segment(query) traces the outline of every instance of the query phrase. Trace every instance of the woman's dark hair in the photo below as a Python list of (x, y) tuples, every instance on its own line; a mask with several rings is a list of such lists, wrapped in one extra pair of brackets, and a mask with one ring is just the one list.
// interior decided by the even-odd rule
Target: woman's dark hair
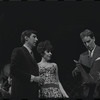
[(39, 54), (43, 56), (44, 54), (44, 52), (45, 50), (50, 51), (52, 50), (52, 46), (49, 40), (45, 40), (45, 41), (39, 43), (37, 47), (37, 50)]

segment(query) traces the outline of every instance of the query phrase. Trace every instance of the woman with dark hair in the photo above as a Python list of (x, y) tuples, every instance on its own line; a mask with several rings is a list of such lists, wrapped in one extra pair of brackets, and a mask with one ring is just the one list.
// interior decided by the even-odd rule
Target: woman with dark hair
[(40, 76), (44, 79), (44, 82), (42, 83), (40, 83), (39, 97), (42, 98), (69, 98), (69, 97), (66, 93), (61, 84), (58, 77), (58, 68), (56, 63), (53, 63), (49, 62), (51, 58), (52, 52), (51, 54), (52, 46), (50, 43), (50, 41), (46, 40), (47, 41), (40, 42), (37, 47), (37, 50), (38, 52), (41, 56), (42, 57), (40, 62), (38, 63), (39, 71)]

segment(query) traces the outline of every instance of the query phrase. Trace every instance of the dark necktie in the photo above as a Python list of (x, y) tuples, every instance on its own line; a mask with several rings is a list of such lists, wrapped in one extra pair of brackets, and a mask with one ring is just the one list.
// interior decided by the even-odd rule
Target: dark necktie
[(31, 50), (30, 54), (33, 59), (34, 59), (34, 56), (32, 51)]
[(89, 57), (92, 58), (92, 54), (91, 56), (92, 51), (92, 49), (89, 53)]

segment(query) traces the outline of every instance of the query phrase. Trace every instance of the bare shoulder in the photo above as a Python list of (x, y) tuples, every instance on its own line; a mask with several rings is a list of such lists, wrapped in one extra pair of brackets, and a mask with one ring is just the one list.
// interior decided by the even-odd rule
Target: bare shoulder
[(54, 66), (57, 67), (57, 64), (53, 62), (54, 63), (50, 63)]
[(36, 63), (39, 64), (40, 64), (40, 62)]
[(37, 65), (40, 66), (41, 64), (41, 62), (38, 62)]

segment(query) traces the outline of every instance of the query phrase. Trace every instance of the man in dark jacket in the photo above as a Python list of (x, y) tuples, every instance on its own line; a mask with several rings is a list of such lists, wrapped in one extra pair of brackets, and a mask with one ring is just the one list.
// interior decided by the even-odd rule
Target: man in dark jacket
[(87, 51), (81, 54), (78, 62), (76, 61), (75, 60), (76, 64), (76, 68), (73, 70), (72, 74), (73, 72), (73, 76), (79, 75), (78, 74), (76, 74), (80, 72), (82, 77), (83, 91), (83, 97), (87, 97), (89, 99), (93, 99), (93, 96), (97, 98), (99, 97), (99, 91), (97, 91), (97, 87), (100, 86), (100, 47), (95, 44), (95, 39), (94, 34), (91, 30), (87, 29), (86, 29), (82, 32), (81, 32), (80, 36), (83, 43), (87, 49)]
[(10, 72), (12, 79), (11, 95), (11, 99), (14, 100), (20, 100), (24, 99), (29, 100), (38, 100), (38, 82), (42, 81), (42, 79), (37, 75), (39, 75), (38, 68), (34, 55), (32, 49), (36, 46), (36, 42), (38, 41), (36, 34), (38, 32), (31, 30), (27, 30), (23, 32), (22, 31), (21, 40), (22, 44), (23, 42), (23, 46), (21, 47), (15, 48), (12, 53), (11, 58), (11, 65)]

